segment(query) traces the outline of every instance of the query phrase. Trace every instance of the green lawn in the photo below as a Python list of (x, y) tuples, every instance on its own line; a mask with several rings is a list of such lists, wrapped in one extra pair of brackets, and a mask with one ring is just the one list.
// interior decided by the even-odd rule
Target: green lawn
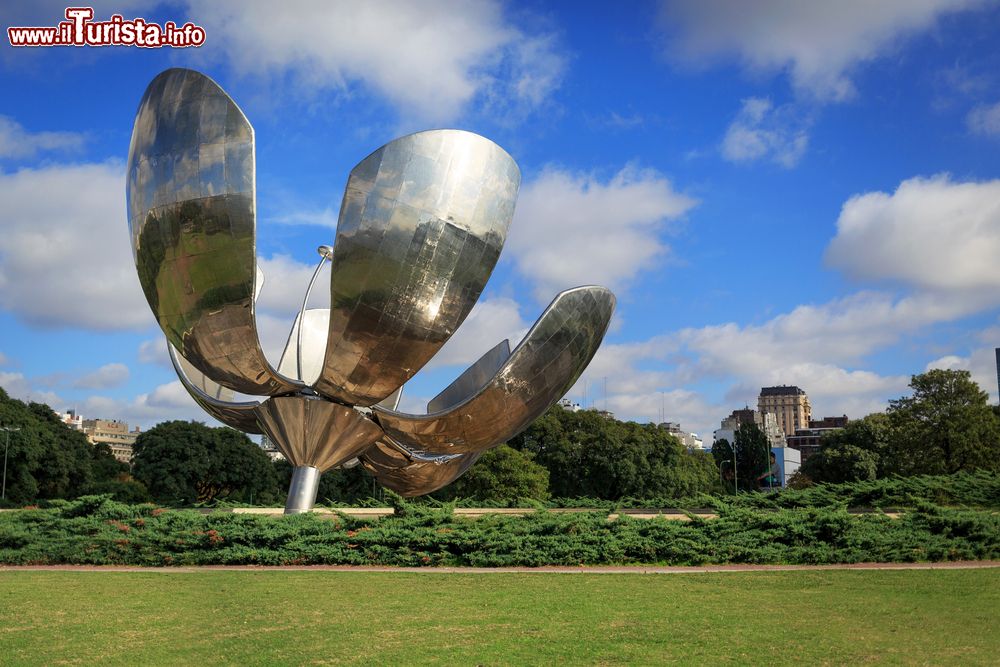
[(1000, 569), (917, 571), (811, 571), (664, 575), (371, 573), (279, 571), (123, 572), (0, 571), (0, 664), (533, 664), (794, 663), (995, 664), (1000, 651)]

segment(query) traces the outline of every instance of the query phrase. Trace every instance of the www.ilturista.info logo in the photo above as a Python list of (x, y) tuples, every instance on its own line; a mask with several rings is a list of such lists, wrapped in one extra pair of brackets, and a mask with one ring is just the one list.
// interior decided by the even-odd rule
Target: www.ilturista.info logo
[(138, 18), (127, 20), (118, 14), (112, 15), (109, 21), (92, 21), (95, 11), (90, 7), (69, 7), (65, 9), (65, 20), (54, 27), (7, 27), (9, 43), (14, 47), (78, 46), (134, 46), (146, 48), (172, 47), (179, 48), (200, 46), (206, 41), (205, 29), (190, 22), (178, 27), (174, 21), (167, 21), (163, 26)]

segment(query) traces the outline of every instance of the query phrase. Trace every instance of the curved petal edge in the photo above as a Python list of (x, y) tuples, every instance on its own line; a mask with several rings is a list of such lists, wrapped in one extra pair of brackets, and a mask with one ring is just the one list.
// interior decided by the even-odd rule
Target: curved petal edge
[(515, 162), (504, 150), (484, 137), (460, 130), (432, 130), (398, 138), (374, 152), (351, 171), (341, 208), (331, 267), (331, 310), (323, 370), (313, 389), (326, 397), (352, 405), (370, 406), (382, 401), (423, 367), (463, 322), (478, 299), (498, 259), (513, 213), (521, 175)]
[(169, 69), (153, 79), (141, 100), (134, 123), (127, 166), (127, 208), (133, 251), (140, 282), (150, 307), (166, 337), (191, 364), (214, 381), (233, 390), (252, 395), (274, 395), (298, 390), (303, 385), (277, 373), (269, 364), (260, 347), (253, 313), (256, 280), (254, 135), (252, 127), (234, 101), (210, 78), (193, 70)]
[(168, 352), (175, 371), (182, 385), (197, 404), (211, 416), (226, 425), (243, 432), (253, 434), (263, 434), (258, 425), (255, 410), (261, 405), (258, 401), (246, 402), (236, 402), (223, 400), (219, 397), (223, 392), (213, 390), (214, 396), (203, 389), (219, 386), (192, 367), (185, 369), (185, 361), (173, 346), (168, 343)]
[(434, 454), (450, 454), (480, 452), (506, 441), (528, 426), (571, 388), (594, 356), (607, 330), (615, 305), (615, 296), (604, 287), (586, 286), (564, 291), (556, 297), (522, 341), (487, 383), (453, 407), (425, 415), (404, 414), (374, 406), (373, 411), (386, 434), (407, 447)]

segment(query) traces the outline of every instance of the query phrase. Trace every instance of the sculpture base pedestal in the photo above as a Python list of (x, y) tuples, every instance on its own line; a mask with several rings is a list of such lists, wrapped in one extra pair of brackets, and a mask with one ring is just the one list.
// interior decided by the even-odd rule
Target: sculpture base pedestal
[(296, 514), (310, 511), (314, 507), (318, 490), (318, 485), (321, 473), (318, 468), (310, 466), (299, 466), (294, 468), (284, 513), (289, 514)]

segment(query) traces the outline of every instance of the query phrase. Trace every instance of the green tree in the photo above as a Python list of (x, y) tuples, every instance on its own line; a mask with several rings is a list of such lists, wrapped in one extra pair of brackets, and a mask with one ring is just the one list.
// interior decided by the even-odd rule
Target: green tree
[(894, 457), (896, 470), (904, 475), (955, 473), (959, 471), (977, 469), (1000, 470), (1000, 422), (988, 402), (988, 395), (973, 381), (968, 371), (935, 369), (912, 377), (910, 384), (914, 395), (890, 401), (888, 416), (892, 428), (890, 450), (890, 456)]
[(876, 476), (878, 458), (873, 451), (849, 444), (838, 444), (826, 446), (803, 462), (800, 472), (814, 482), (844, 483), (849, 482), (874, 480)]
[[(0, 425), (20, 429), (10, 433), (6, 481), (6, 499), (17, 504), (37, 499), (76, 497), (92, 480), (92, 448), (82, 433), (73, 430), (61, 422), (49, 406), (38, 403), (26, 403), (12, 398), (0, 388)], [(6, 446), (8, 433), (0, 431), (0, 446)]]
[(130, 476), (130, 470), (129, 465), (116, 459), (109, 445), (105, 443), (98, 443), (91, 446), (91, 462), (92, 478), (95, 483), (113, 480), (126, 481)]
[(115, 458), (109, 445), (102, 443), (98, 443), (91, 446), (91, 481), (82, 489), (82, 493), (89, 495), (104, 494), (111, 494), (115, 500), (132, 503), (146, 502), (152, 500), (145, 486), (131, 477), (129, 465), (120, 461)]
[[(725, 479), (732, 483), (729, 472), (732, 468), (732, 461), (735, 455), (736, 465), (735, 475), (740, 489), (751, 490), (759, 488), (757, 477), (768, 470), (770, 465), (770, 445), (764, 432), (754, 423), (746, 423), (741, 425), (735, 434), (734, 443), (729, 443), (725, 438), (713, 444), (712, 452), (717, 468)], [(728, 460), (728, 468), (723, 465)]]
[[(351, 504), (371, 498), (375, 494), (382, 494), (381, 487), (376, 487), (372, 477), (360, 464), (350, 468), (344, 469), (337, 468), (326, 471), (320, 478), (317, 494), (317, 502), (321, 503), (328, 502)], [(276, 472), (280, 492), (279, 499), (285, 498), (291, 480), (292, 472), (292, 465), (287, 461), (283, 459), (277, 461), (273, 464)]]
[(870, 452), (875, 462), (875, 475), (881, 478), (898, 472), (897, 460), (892, 448), (892, 428), (888, 414), (882, 413), (873, 413), (862, 418), (849, 422), (845, 428), (834, 431), (824, 436), (821, 441), (821, 448), (836, 448), (849, 446)]
[(727, 492), (733, 492), (736, 470), (734, 463), (733, 446), (725, 437), (714, 442), (711, 451), (714, 466), (717, 470), (720, 479), (724, 485), (723, 489)]
[(693, 496), (702, 493), (721, 490), (719, 486), (719, 472), (710, 453), (703, 451), (689, 451), (678, 443), (681, 450), (672, 474), (673, 484), (670, 491), (666, 496), (677, 498)]
[(442, 498), (472, 498), (483, 501), (499, 502), (512, 501), (522, 498), (545, 500), (549, 495), (548, 489), (549, 475), (548, 470), (534, 461), (531, 454), (516, 450), (504, 444), (485, 452), (459, 479), (439, 492)]
[(197, 422), (171, 421), (161, 423), (139, 435), (133, 449), (133, 476), (146, 486), (153, 498), (161, 502), (180, 503), (208, 502), (220, 499), (273, 501), (278, 492), (275, 470), (266, 454), (243, 434), (230, 428), (212, 428)]
[(533, 455), (535, 462), (549, 470), (549, 489), (552, 495), (559, 497), (585, 496), (616, 500), (625, 497), (673, 497), (712, 490), (716, 485), (716, 471), (705, 458), (687, 454), (675, 437), (654, 425), (619, 421), (605, 417), (592, 410), (572, 411), (555, 406), (507, 444), (511, 447)]

